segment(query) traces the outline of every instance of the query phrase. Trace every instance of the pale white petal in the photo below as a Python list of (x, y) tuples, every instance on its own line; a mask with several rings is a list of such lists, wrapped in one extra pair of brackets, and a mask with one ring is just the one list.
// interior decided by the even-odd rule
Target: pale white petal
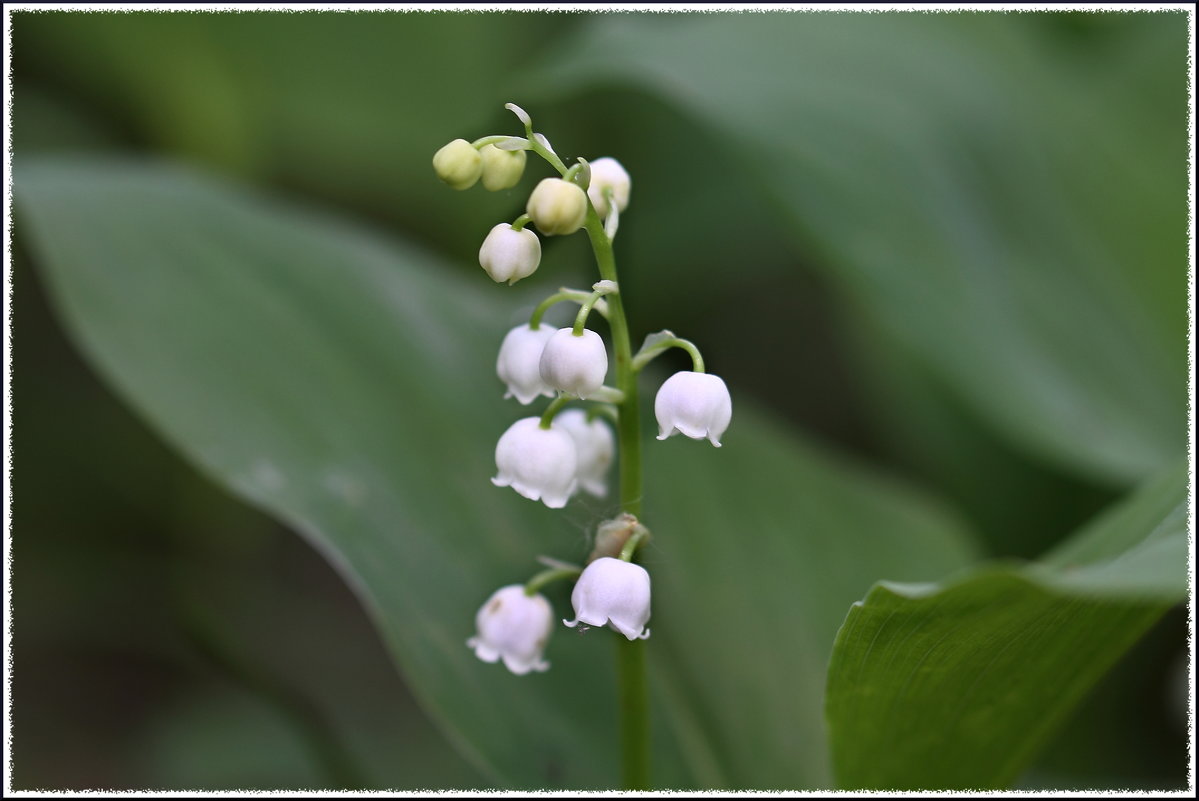
[(493, 663), (501, 659), (513, 674), (522, 675), (532, 671), (545, 671), (550, 665), (541, 657), (553, 627), (553, 613), (548, 601), (541, 595), (530, 596), (525, 593), (523, 585), (515, 584), (501, 588), (491, 595), (476, 615), (477, 635), (466, 642), (482, 661)]
[(555, 428), (541, 429), (539, 417), (528, 417), (517, 421), (505, 432), (497, 443), (495, 456), (498, 473), (491, 481), (498, 487), (509, 486), (526, 498), (543, 501), (549, 508), (561, 508), (577, 488), (577, 452), (573, 440), (567, 432)]
[(509, 223), (500, 223), (493, 227), (480, 247), (479, 256), (480, 264), (492, 279), (498, 283), (506, 282), (512, 284), (532, 274), (539, 266), (541, 255), (540, 241), (532, 230), (525, 228), (516, 231)]
[(655, 413), (660, 429), (658, 440), (665, 439), (677, 432), (694, 439), (707, 438), (715, 447), (720, 447), (720, 438), (727, 428), (731, 419), (731, 400), (726, 384), (716, 375), (686, 371), (681, 371), (673, 375), (664, 382), (655, 399)]
[(590, 162), (591, 178), (587, 194), (601, 219), (607, 218), (610, 210), (605, 193), (606, 189), (610, 190), (618, 212), (623, 212), (628, 206), (631, 184), (630, 176), (619, 162), (609, 157), (603, 157)]
[(571, 435), (575, 443), (578, 457), (578, 479), (580, 487), (588, 493), (600, 498), (606, 497), (608, 490), (606, 477), (615, 455), (615, 438), (609, 425), (601, 419), (587, 421), (585, 411), (575, 408), (562, 410), (554, 419), (554, 426), (561, 428)]
[(507, 386), (508, 390), (504, 397), (514, 397), (522, 404), (527, 404), (541, 396), (551, 397), (556, 393), (542, 379), (540, 373), (540, 358), (546, 342), (557, 330), (544, 324), (533, 330), (526, 324), (511, 329), (506, 335), (501, 345), (496, 366), (498, 376)]
[(597, 627), (608, 625), (630, 640), (649, 636), (645, 625), (650, 616), (650, 576), (641, 566), (610, 557), (602, 557), (591, 562), (580, 576), (572, 592), (571, 600), (577, 616), (574, 622), (564, 621), (566, 625), (573, 626), (580, 622)]
[(542, 380), (550, 387), (584, 399), (592, 396), (602, 387), (608, 366), (608, 360), (605, 345), (597, 333), (585, 328), (580, 336), (574, 336), (572, 328), (561, 328), (547, 340), (540, 359), (539, 369)]

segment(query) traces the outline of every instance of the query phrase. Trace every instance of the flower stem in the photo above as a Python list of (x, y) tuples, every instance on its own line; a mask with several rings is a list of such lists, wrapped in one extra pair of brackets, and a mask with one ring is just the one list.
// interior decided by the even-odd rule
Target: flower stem
[(648, 716), (648, 692), (645, 657), (646, 640), (640, 639), (629, 641), (622, 637), (617, 637), (618, 649), (617, 655), (619, 704), (621, 712), (621, 745), (624, 788), (628, 790), (650, 790), (650, 750)]
[[(620, 291), (607, 295), (610, 328), (612, 336), (617, 389), (623, 392), (618, 421), (620, 499), (622, 511), (641, 516), (642, 478), (640, 420), (637, 396), (637, 374), (634, 368), (630, 336)], [(623, 783), (627, 790), (644, 790), (650, 787), (650, 737), (644, 641), (616, 638)], [(602, 280), (618, 281), (612, 243), (595, 209), (589, 204), (585, 225)]]
[(619, 413), (617, 409), (614, 405), (607, 403), (595, 403), (586, 410), (585, 419), (589, 423), (601, 416), (605, 417), (615, 425), (619, 425)]
[[(529, 327), (535, 330), (539, 328), (542, 318), (549, 308), (560, 302), (570, 301), (582, 304), (590, 298), (590, 293), (583, 290), (574, 290), (563, 287), (556, 293), (543, 300), (534, 310), (530, 318)], [(594, 302), (594, 310), (604, 317), (608, 317), (608, 308), (605, 302), (599, 300)]]
[(631, 536), (624, 545), (619, 555), (620, 559), (627, 562), (632, 561), (633, 557), (647, 534), (647, 530), (643, 528)]
[(527, 596), (531, 597), (537, 594), (547, 584), (560, 580), (579, 577), (582, 568), (574, 567), (561, 567), (559, 568), (551, 568), (541, 572), (532, 577), (525, 585), (524, 591)]
[(581, 336), (587, 319), (592, 309), (604, 295), (610, 294), (616, 291), (614, 282), (611, 286), (605, 286), (601, 281), (597, 287), (582, 303), (575, 320), (573, 328), (573, 336)]
[(474, 148), (479, 149), (487, 145), (493, 145), (515, 138), (509, 135), (490, 135), (478, 139), (471, 143)]
[[(618, 425), (620, 499), (622, 511), (641, 517), (642, 477), (640, 422), (637, 394), (637, 372), (634, 368), (631, 341), (621, 295), (618, 291), (607, 296), (609, 325), (612, 335), (617, 388), (624, 394), (619, 405)], [(623, 784), (626, 790), (645, 790), (650, 788), (650, 738), (648, 690), (645, 657), (645, 641), (614, 638), (617, 643), (617, 662)], [(601, 279), (618, 282), (612, 240), (592, 205), (589, 201), (585, 225), (596, 260)], [(531, 124), (525, 124), (531, 149), (564, 176), (567, 172), (566, 164), (534, 138)]]
[(671, 347), (675, 347), (685, 350), (692, 358), (694, 372), (705, 373), (705, 367), (703, 359), (697, 347), (690, 340), (674, 337), (659, 342), (647, 349), (643, 349), (634, 357), (633, 366), (635, 371), (639, 372), (653, 359)]
[(575, 396), (562, 393), (558, 395), (546, 408), (541, 417), (539, 425), (541, 429), (550, 429), (554, 417), (564, 405), (576, 399)]
[[(620, 462), (620, 491), (621, 509), (637, 516), (641, 515), (642, 483), (640, 443), (640, 420), (637, 407), (637, 376), (633, 366), (631, 341), (621, 293), (615, 292), (607, 296), (616, 375), (616, 388), (624, 392), (618, 430)], [(612, 245), (594, 208), (589, 206), (585, 225), (597, 262), (602, 279), (617, 281), (616, 268)]]

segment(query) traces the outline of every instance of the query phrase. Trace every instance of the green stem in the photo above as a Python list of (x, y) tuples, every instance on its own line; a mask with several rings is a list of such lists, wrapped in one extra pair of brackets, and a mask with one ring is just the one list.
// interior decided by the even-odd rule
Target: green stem
[[(631, 341), (621, 293), (607, 295), (610, 329), (612, 335), (617, 388), (625, 394), (619, 407), (618, 423), (620, 500), (622, 510), (640, 517), (642, 506), (642, 475), (640, 421), (637, 394), (637, 374), (633, 366)], [(650, 788), (650, 736), (644, 641), (616, 638), (623, 782), (627, 790), (645, 790)], [(585, 225), (602, 279), (618, 282), (615, 260), (612, 244), (597, 213), (589, 202)]]
[(590, 423), (599, 417), (605, 417), (616, 426), (619, 422), (619, 413), (616, 407), (607, 403), (597, 403), (589, 407), (586, 412), (585, 417), (586, 421)]
[(634, 370), (638, 372), (648, 363), (671, 347), (675, 347), (685, 350), (691, 356), (693, 364), (693, 371), (699, 373), (705, 373), (704, 361), (697, 347), (691, 341), (680, 338), (674, 338), (657, 343), (654, 347), (643, 350), (636, 355), (633, 362)]
[(646, 535), (647, 531), (643, 528), (631, 536), (624, 545), (619, 555), (619, 559), (628, 562), (632, 560), (638, 547), (640, 546)]
[(519, 139), (519, 137), (515, 137), (508, 135), (489, 135), (476, 140), (470, 144), (478, 150), (487, 145), (493, 145), (513, 139)]
[(573, 328), (573, 336), (581, 336), (587, 319), (593, 307), (603, 297), (616, 291), (615, 285), (605, 286), (600, 282), (597, 289), (590, 294), (582, 303), (577, 315)]
[(540, 420), (539, 427), (547, 430), (551, 428), (553, 418), (561, 408), (571, 401), (576, 400), (576, 397), (572, 395), (560, 394), (547, 407), (543, 413)]
[[(636, 385), (637, 373), (634, 369), (631, 342), (621, 294), (617, 292), (607, 296), (609, 325), (612, 334), (617, 388), (624, 394), (619, 403), (618, 430), (621, 510), (640, 517), (642, 504), (642, 475), (640, 421)], [(618, 689), (619, 700), (623, 783), (627, 790), (645, 790), (650, 788), (650, 742), (648, 690), (645, 659), (645, 641), (615, 638), (617, 643)], [(585, 225), (602, 279), (618, 282), (612, 241), (592, 204), (589, 201)], [(530, 123), (526, 128), (532, 150), (548, 162), (563, 176), (568, 172), (562, 160), (536, 141)]]
[(559, 157), (548, 149), (537, 140), (530, 127), (526, 125), (530, 147), (529, 149), (536, 153), (549, 163), (558, 171), (560, 175), (565, 176), (568, 169)]
[[(641, 464), (640, 420), (637, 409), (637, 397), (636, 372), (633, 368), (631, 341), (621, 293), (608, 294), (609, 322), (612, 336), (617, 388), (624, 393), (621, 409), (618, 435), (619, 445), (621, 510), (641, 516), (642, 481)], [(585, 226), (594, 252), (602, 279), (617, 281), (616, 265), (611, 242), (604, 232), (602, 224), (594, 208), (589, 205)]]
[(576, 567), (564, 567), (548, 569), (535, 575), (525, 584), (524, 591), (527, 596), (531, 597), (537, 594), (543, 586), (556, 581), (576, 577), (581, 574), (581, 569)]
[(650, 790), (650, 764), (648, 712), (648, 693), (645, 651), (647, 641), (639, 639), (630, 641), (623, 637), (615, 637), (618, 644), (617, 660), (619, 705), (621, 712), (621, 746), (624, 786), (626, 790)]
[[(529, 327), (534, 330), (538, 329), (545, 313), (554, 305), (560, 302), (571, 301), (582, 304), (590, 297), (591, 293), (581, 290), (573, 290), (564, 287), (554, 294), (543, 300), (534, 310), (530, 318)], [(593, 309), (606, 319), (609, 313), (607, 305), (596, 301)]]
[(623, 402), (624, 394), (621, 390), (603, 385), (588, 396), (587, 400), (620, 405)]

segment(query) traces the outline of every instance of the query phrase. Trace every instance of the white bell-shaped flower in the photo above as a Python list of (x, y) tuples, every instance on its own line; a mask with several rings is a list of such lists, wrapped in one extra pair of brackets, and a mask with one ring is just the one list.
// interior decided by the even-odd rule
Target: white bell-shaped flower
[(554, 419), (554, 425), (563, 429), (572, 436), (576, 446), (578, 461), (577, 477), (580, 487), (587, 492), (599, 498), (606, 498), (608, 490), (606, 476), (614, 458), (615, 440), (611, 428), (599, 418), (588, 422), (584, 410), (571, 408), (559, 412)]
[(555, 391), (542, 380), (540, 372), (540, 358), (546, 342), (557, 331), (550, 326), (540, 325), (536, 330), (526, 324), (510, 329), (501, 344), (496, 367), (498, 376), (507, 386), (508, 390), (504, 398), (514, 397), (525, 406), (540, 396), (554, 397)]
[(543, 381), (550, 387), (584, 399), (593, 395), (603, 384), (608, 365), (606, 349), (603, 341), (599, 335), (589, 329), (583, 329), (581, 336), (574, 336), (572, 328), (562, 328), (555, 332), (547, 341), (540, 357), (539, 370)]
[(545, 671), (550, 665), (541, 658), (553, 626), (553, 612), (548, 602), (540, 593), (529, 597), (521, 584), (504, 586), (492, 594), (476, 615), (476, 635), (468, 640), (467, 644), (481, 660), (491, 663), (501, 660), (513, 674), (523, 675), (531, 671)]
[(729, 392), (723, 380), (713, 374), (681, 371), (668, 378), (659, 389), (655, 401), (655, 413), (660, 429), (659, 440), (663, 440), (677, 432), (694, 439), (707, 438), (714, 446), (721, 447), (719, 440), (730, 424), (732, 404)]
[(644, 627), (650, 616), (650, 576), (641, 566), (615, 558), (603, 557), (590, 563), (581, 574), (572, 592), (571, 599), (576, 615), (573, 621), (564, 620), (565, 625), (572, 627), (582, 623), (593, 626), (609, 625), (630, 640), (649, 638), (650, 631)]
[(498, 473), (491, 481), (499, 487), (510, 486), (521, 495), (534, 501), (541, 500), (548, 508), (562, 508), (577, 489), (577, 450), (571, 435), (559, 428), (542, 429), (539, 417), (528, 417), (517, 421), (501, 436), (496, 447), (495, 457)]
[(587, 194), (601, 219), (605, 219), (610, 211), (604, 190), (611, 189), (613, 199), (619, 211), (624, 212), (628, 205), (631, 186), (630, 176), (620, 163), (611, 157), (603, 157), (589, 163), (591, 177)]
[(538, 268), (541, 256), (541, 244), (535, 233), (526, 227), (516, 231), (509, 223), (500, 223), (493, 227), (485, 239), (479, 251), (479, 263), (492, 279), (498, 283), (506, 282), (510, 285), (532, 274)]

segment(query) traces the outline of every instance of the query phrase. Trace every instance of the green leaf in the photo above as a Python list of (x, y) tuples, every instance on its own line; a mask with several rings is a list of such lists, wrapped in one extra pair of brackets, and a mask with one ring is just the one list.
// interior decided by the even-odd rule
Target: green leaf
[[(776, 201), (783, 236), (884, 332), (926, 364), (998, 430), (1028, 451), (1092, 478), (1131, 485), (1183, 452), (1185, 411), (1185, 119), (1186, 17), (1159, 14), (1144, 22), (1113, 15), (1113, 25), (1148, 27), (1157, 55), (1131, 80), (1109, 84), (1090, 75), (1088, 81), (1046, 54), (1044, 31), (1021, 15), (765, 13), (664, 19), (632, 15), (597, 19), (529, 75), (534, 88), (550, 76), (559, 96), (617, 84), (649, 91), (682, 109), (719, 138)], [(1152, 83), (1166, 103), (1157, 128), (1123, 121), (1138, 116), (1146, 101), (1129, 87)], [(1114, 77), (1145, 47), (1108, 68)], [(707, 191), (734, 204), (720, 184)], [(725, 228), (714, 227), (711, 238), (727, 237)]]
[[(457, 747), (499, 784), (526, 787), (612, 787), (618, 782), (612, 632), (557, 632), (548, 645), (549, 672), (520, 678), (477, 660), (465, 645), (478, 605), (498, 586), (527, 579), (539, 554), (582, 559), (595, 524), (615, 512), (615, 504), (579, 501), (559, 513), (490, 485), (494, 441), (514, 419), (531, 412), (502, 401), (493, 358), (502, 333), (530, 312), (534, 298), (483, 279), (465, 280), (429, 253), (311, 212), (300, 211), (178, 168), (131, 162), (48, 161), (19, 164), (15, 193), (21, 241), (28, 247), (73, 338), (102, 376), (170, 443), (213, 480), (296, 529), (331, 561), (361, 598), (421, 703)], [(721, 450), (680, 438), (647, 445), (645, 520), (656, 536), (645, 558), (656, 583), (649, 655), (655, 726), (655, 779), (661, 786), (807, 787), (829, 784), (821, 707), (827, 655), (845, 608), (877, 579), (928, 580), (964, 566), (973, 555), (968, 535), (935, 504), (894, 483), (824, 454), (738, 399), (738, 415)], [(548, 593), (559, 614), (569, 612), (567, 586)]]
[(881, 582), (849, 614), (837, 637), (830, 665), (826, 709), (834, 768), (840, 787), (858, 789), (986, 789), (1008, 787), (1080, 699), (1156, 619), (1186, 595), (1186, 469), (1171, 469), (1083, 530), (1041, 562), (1025, 566), (994, 566), (941, 584), (909, 585)]

